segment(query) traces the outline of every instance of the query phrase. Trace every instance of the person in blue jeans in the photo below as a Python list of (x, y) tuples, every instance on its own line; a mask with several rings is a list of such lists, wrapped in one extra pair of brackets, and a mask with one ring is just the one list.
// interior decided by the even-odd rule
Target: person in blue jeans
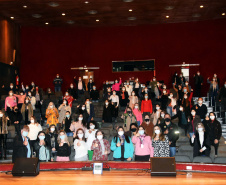
[(62, 81), (63, 83), (62, 77), (61, 79), (58, 73), (56, 76), (56, 77), (53, 82), (55, 87), (55, 92), (57, 92), (61, 91)]
[(119, 126), (121, 127), (118, 127), (118, 134), (112, 139), (111, 146), (111, 150), (113, 151), (113, 155), (114, 161), (131, 161), (133, 157), (134, 149), (134, 147), (130, 137), (126, 135), (125, 135), (123, 127)]
[(171, 122), (171, 118), (169, 114), (165, 114), (164, 121), (165, 122), (160, 125), (160, 126), (164, 134), (168, 136), (169, 140), (170, 150), (170, 157), (171, 157), (175, 156), (176, 152), (176, 142), (179, 138), (179, 133), (177, 125), (176, 125)]

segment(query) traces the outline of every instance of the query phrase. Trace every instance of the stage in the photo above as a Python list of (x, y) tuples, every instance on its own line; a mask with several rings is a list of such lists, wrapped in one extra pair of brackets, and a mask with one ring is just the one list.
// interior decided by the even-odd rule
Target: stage
[(98, 185), (102, 184), (111, 185), (121, 184), (126, 185), (133, 185), (137, 184), (141, 185), (159, 185), (163, 184), (172, 185), (178, 184), (179, 185), (183, 184), (184, 185), (204, 185), (202, 184), (209, 185), (226, 185), (226, 174), (206, 173), (195, 173), (177, 172), (177, 177), (151, 177), (149, 173), (144, 172), (141, 170), (118, 170), (104, 171), (102, 175), (93, 175), (91, 171), (71, 170), (67, 170), (65, 171), (41, 171), (39, 175), (35, 177), (13, 177), (12, 175), (8, 175), (4, 173), (0, 173), (1, 185), (12, 185), (16, 184), (23, 185)]

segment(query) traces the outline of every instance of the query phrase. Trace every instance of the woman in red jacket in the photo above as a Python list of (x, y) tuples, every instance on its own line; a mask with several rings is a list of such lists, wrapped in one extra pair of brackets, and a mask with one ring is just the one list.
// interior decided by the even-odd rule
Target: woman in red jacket
[(150, 117), (150, 113), (151, 115), (153, 110), (152, 107), (152, 102), (149, 98), (148, 100), (148, 94), (145, 94), (144, 99), (143, 101), (142, 99), (141, 106), (141, 111), (143, 115), (144, 115), (148, 114)]

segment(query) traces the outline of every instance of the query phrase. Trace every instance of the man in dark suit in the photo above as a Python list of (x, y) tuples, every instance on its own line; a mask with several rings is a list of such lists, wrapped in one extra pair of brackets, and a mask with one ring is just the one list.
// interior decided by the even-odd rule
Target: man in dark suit
[(31, 158), (32, 155), (31, 150), (30, 144), (30, 140), (27, 136), (29, 131), (29, 127), (26, 125), (25, 124), (22, 130), (21, 128), (21, 133), (20, 135), (16, 135), (15, 139), (14, 137), (13, 146), (13, 155), (12, 160), (13, 164), (15, 162), (17, 158)]

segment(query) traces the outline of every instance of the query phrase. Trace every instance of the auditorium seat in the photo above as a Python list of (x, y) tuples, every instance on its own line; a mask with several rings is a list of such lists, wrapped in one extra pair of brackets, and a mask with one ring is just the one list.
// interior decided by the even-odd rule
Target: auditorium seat
[(180, 145), (178, 149), (178, 153), (177, 151), (176, 155), (181, 155), (188, 156), (192, 161), (193, 159), (193, 147), (189, 144), (185, 145)]
[(8, 95), (1, 95), (1, 100), (4, 100), (5, 102), (5, 100)]
[(73, 143), (71, 146), (71, 153), (69, 157), (70, 161), (75, 161), (75, 151)]
[(226, 164), (226, 157), (217, 157), (214, 159), (214, 163), (225, 164)]
[(178, 145), (176, 146), (184, 145), (188, 145), (190, 142), (188, 137), (186, 136), (181, 136), (180, 134), (180, 136), (176, 143)]
[(213, 162), (211, 158), (210, 157), (202, 156), (196, 156), (198, 157), (194, 157), (193, 162), (200, 163), (212, 163)]
[(226, 157), (226, 145), (219, 145), (218, 152), (218, 157)]
[(178, 162), (191, 162), (191, 160), (189, 156), (183, 155), (175, 155), (175, 161)]

